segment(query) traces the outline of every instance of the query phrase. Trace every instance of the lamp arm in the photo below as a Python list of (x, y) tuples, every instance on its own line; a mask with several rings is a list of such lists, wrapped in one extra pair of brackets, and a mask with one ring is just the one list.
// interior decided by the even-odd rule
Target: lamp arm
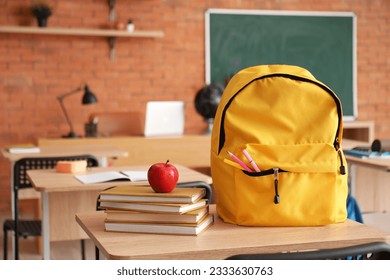
[(73, 131), (73, 126), (71, 122), (67, 112), (64, 105), (63, 100), (63, 98), (58, 98), (59, 101), (63, 112), (66, 118), (68, 124), (70, 128), (70, 131), (73, 132), (74, 130)]
[(81, 89), (82, 91), (82, 87), (78, 87), (78, 88), (62, 95), (58, 96), (57, 98), (61, 106), (61, 108), (64, 114), (71, 131), (72, 132), (74, 131), (72, 122), (71, 122), (65, 107), (63, 101), (63, 99), (80, 91)]
[(62, 100), (68, 96), (72, 95), (82, 90), (83, 89), (82, 87), (78, 87), (78, 88), (62, 95), (58, 96), (57, 98), (59, 101)]

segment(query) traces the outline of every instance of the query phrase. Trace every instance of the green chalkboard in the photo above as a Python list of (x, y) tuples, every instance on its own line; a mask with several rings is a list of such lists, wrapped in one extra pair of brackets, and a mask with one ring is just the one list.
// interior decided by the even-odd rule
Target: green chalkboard
[(206, 83), (217, 82), (222, 84), (238, 71), (246, 67), (263, 64), (289, 64), (303, 67), (310, 71), (316, 78), (330, 87), (338, 96), (342, 102), (344, 119), (354, 119), (357, 115), (356, 80), (355, 15), (351, 12), (299, 12), (228, 10), (211, 9), (206, 12)]

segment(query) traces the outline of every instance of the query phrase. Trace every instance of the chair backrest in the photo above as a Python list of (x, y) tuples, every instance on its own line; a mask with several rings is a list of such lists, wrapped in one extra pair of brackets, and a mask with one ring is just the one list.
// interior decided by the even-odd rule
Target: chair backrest
[(363, 244), (348, 247), (310, 251), (287, 253), (257, 254), (242, 254), (230, 256), (225, 260), (390, 260), (390, 245), (383, 242), (375, 242), (371, 243)]
[(91, 155), (81, 155), (77, 156), (72, 156), (50, 157), (24, 158), (18, 159), (14, 164), (13, 171), (14, 183), (13, 181), (14, 186), (13, 187), (15, 193), (19, 189), (32, 187), (27, 175), (27, 170), (42, 169), (51, 169), (55, 168), (58, 161), (68, 161), (83, 160), (87, 160), (87, 166), (90, 167), (97, 166), (99, 165), (98, 161), (96, 157)]

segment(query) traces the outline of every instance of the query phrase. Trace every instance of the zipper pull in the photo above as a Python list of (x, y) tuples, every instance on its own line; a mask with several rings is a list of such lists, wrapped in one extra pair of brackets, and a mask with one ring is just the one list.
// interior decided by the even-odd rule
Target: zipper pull
[(338, 152), (338, 153), (340, 160), (341, 164), (340, 169), (340, 173), (341, 175), (345, 175), (346, 174), (346, 170), (345, 168), (343, 159), (342, 154), (340, 148), (339, 138), (337, 137), (336, 136), (335, 143), (335, 148)]
[(273, 168), (274, 172), (274, 183), (275, 193), (274, 200), (274, 204), (278, 204), (280, 203), (280, 199), (278, 191), (279, 174), (279, 168)]
[(340, 169), (340, 174), (344, 175), (346, 174), (346, 170), (344, 164), (343, 158), (342, 155), (341, 150), (338, 150), (338, 152), (340, 159), (341, 164)]

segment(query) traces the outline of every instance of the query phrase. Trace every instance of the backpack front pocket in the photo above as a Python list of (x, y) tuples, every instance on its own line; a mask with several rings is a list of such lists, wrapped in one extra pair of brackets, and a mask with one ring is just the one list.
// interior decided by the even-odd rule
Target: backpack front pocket
[[(340, 167), (342, 160), (333, 146), (326, 144), (277, 145), (247, 144), (235, 150), (235, 154), (239, 156), (242, 149), (246, 149), (261, 170), (260, 172), (249, 172), (238, 168), (234, 168), (234, 177), (235, 195), (237, 200), (235, 212), (238, 220), (244, 224), (253, 225), (320, 225), (338, 221), (340, 207), (345, 209), (345, 205), (340, 205), (340, 193), (347, 189), (337, 184), (340, 176), (347, 177), (340, 174)], [(234, 162), (226, 157), (225, 163), (238, 167)], [(241, 160), (249, 164), (244, 157), (240, 156)]]

